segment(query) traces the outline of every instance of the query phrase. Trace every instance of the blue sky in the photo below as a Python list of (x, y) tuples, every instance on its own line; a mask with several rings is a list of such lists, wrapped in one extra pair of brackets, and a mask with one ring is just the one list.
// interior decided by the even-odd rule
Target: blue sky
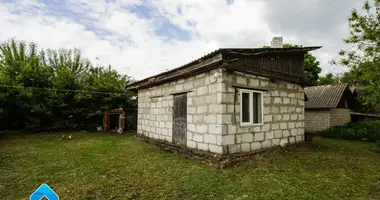
[(120, 72), (133, 76), (138, 79), (153, 75), (189, 62), (209, 52), (222, 47), (249, 47), (254, 48), (269, 44), (272, 37), (277, 36), (283, 36), (286, 43), (309, 45), (323, 45), (322, 49), (314, 53), (322, 64), (323, 72), (340, 72), (346, 70), (341, 67), (328, 65), (329, 60), (336, 57), (339, 50), (346, 47), (341, 40), (348, 34), (346, 18), (353, 7), (360, 7), (360, 2), (353, 0), (347, 0), (344, 4), (333, 1), (329, 3), (323, 0), (296, 0), (292, 1), (274, 0), (207, 0), (95, 0), (0, 0), (0, 26), (8, 28), (0, 30), (0, 40), (6, 40), (12, 38), (36, 43), (42, 48), (79, 48), (93, 63), (101, 65), (111, 65)]

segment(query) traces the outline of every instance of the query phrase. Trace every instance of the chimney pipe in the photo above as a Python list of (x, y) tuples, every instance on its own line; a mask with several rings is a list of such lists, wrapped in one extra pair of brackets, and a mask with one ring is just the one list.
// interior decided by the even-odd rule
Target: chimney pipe
[(283, 48), (283, 37), (273, 37), (272, 41), (271, 42), (271, 48)]

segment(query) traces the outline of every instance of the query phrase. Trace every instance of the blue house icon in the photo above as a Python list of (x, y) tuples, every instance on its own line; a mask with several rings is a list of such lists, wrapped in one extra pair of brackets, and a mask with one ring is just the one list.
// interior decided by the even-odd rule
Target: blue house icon
[(30, 200), (39, 200), (43, 198), (44, 197), (48, 199), (49, 200), (59, 200), (59, 196), (46, 184), (43, 184), (30, 196)]

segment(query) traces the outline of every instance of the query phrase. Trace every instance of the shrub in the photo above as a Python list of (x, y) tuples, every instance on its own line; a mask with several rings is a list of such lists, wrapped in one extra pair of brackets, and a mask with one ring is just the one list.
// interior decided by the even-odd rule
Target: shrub
[(316, 135), (324, 137), (333, 138), (337, 138), (349, 140), (366, 140), (372, 142), (380, 141), (380, 120), (375, 120), (377, 121), (362, 121), (353, 123), (349, 123), (341, 126), (337, 126), (323, 131), (317, 132), (314, 134)]

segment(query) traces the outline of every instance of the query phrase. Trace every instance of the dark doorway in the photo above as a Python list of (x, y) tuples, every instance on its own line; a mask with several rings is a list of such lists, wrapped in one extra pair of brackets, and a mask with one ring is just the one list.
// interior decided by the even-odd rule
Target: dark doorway
[(187, 136), (186, 138), (187, 130), (187, 93), (183, 94), (174, 95), (173, 117), (173, 143), (181, 145), (186, 145), (187, 143)]
[(136, 108), (128, 108), (125, 110), (126, 118), (125, 116), (126, 120), (126, 124), (125, 122), (126, 126), (126, 130), (137, 130), (137, 121), (138, 113)]
[(119, 127), (120, 123), (120, 114), (116, 113), (111, 113), (110, 116), (110, 122), (109, 129), (112, 130), (116, 129), (116, 131)]

